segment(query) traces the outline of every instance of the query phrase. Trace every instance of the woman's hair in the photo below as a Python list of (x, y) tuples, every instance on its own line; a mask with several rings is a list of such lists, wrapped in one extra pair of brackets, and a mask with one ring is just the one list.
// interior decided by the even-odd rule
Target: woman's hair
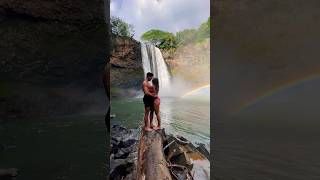
[(159, 90), (159, 79), (157, 78), (153, 78), (152, 81), (153, 86), (154, 86), (156, 91), (158, 92)]

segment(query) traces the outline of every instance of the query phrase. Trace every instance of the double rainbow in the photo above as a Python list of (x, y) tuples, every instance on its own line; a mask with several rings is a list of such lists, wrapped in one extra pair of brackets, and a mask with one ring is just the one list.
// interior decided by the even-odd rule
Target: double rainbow
[(257, 93), (249, 98), (245, 101), (242, 102), (233, 108), (233, 112), (231, 113), (237, 113), (244, 109), (257, 103), (265, 99), (278, 93), (293, 87), (295, 87), (303, 83), (311, 81), (315, 79), (320, 78), (320, 67), (310, 71), (302, 76), (295, 77), (288, 80), (285, 80), (273, 85), (273, 88)]

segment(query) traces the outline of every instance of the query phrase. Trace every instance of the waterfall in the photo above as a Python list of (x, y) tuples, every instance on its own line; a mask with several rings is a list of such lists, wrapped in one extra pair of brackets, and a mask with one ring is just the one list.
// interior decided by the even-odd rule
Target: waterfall
[(161, 53), (160, 49), (156, 47), (153, 45), (146, 43), (141, 43), (141, 50), (143, 67), (144, 73), (144, 77), (146, 77), (147, 72), (151, 72), (155, 75), (153, 76), (159, 79), (159, 87), (160, 85), (159, 93), (162, 94), (167, 90), (169, 89), (170, 81), (170, 75), (168, 71), (167, 66), (165, 62)]

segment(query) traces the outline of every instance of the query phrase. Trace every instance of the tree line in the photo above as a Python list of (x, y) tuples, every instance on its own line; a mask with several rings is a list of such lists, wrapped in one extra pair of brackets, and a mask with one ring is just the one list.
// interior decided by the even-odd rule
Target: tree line
[[(144, 41), (150, 42), (159, 48), (165, 50), (176, 49), (177, 47), (186, 45), (190, 43), (198, 43), (203, 41), (206, 39), (210, 38), (210, 16), (206, 21), (201, 24), (199, 28), (195, 29), (186, 29), (175, 33), (175, 34), (157, 29), (152, 29), (142, 34), (141, 39)], [(111, 17), (110, 26), (111, 24), (111, 31), (112, 35), (119, 36), (132, 37), (134, 34), (134, 29), (132, 25), (125, 22), (117, 17)]]

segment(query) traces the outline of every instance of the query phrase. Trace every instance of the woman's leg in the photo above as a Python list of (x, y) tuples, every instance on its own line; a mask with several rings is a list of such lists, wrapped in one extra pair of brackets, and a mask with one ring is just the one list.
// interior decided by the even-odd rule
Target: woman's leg
[(153, 107), (151, 110), (150, 108), (150, 117), (149, 115), (150, 119), (150, 128), (153, 128), (153, 116), (155, 111)]
[(161, 128), (161, 124), (160, 109), (160, 103), (159, 99), (156, 99), (154, 103), (155, 111), (158, 123), (157, 129), (160, 129)]

